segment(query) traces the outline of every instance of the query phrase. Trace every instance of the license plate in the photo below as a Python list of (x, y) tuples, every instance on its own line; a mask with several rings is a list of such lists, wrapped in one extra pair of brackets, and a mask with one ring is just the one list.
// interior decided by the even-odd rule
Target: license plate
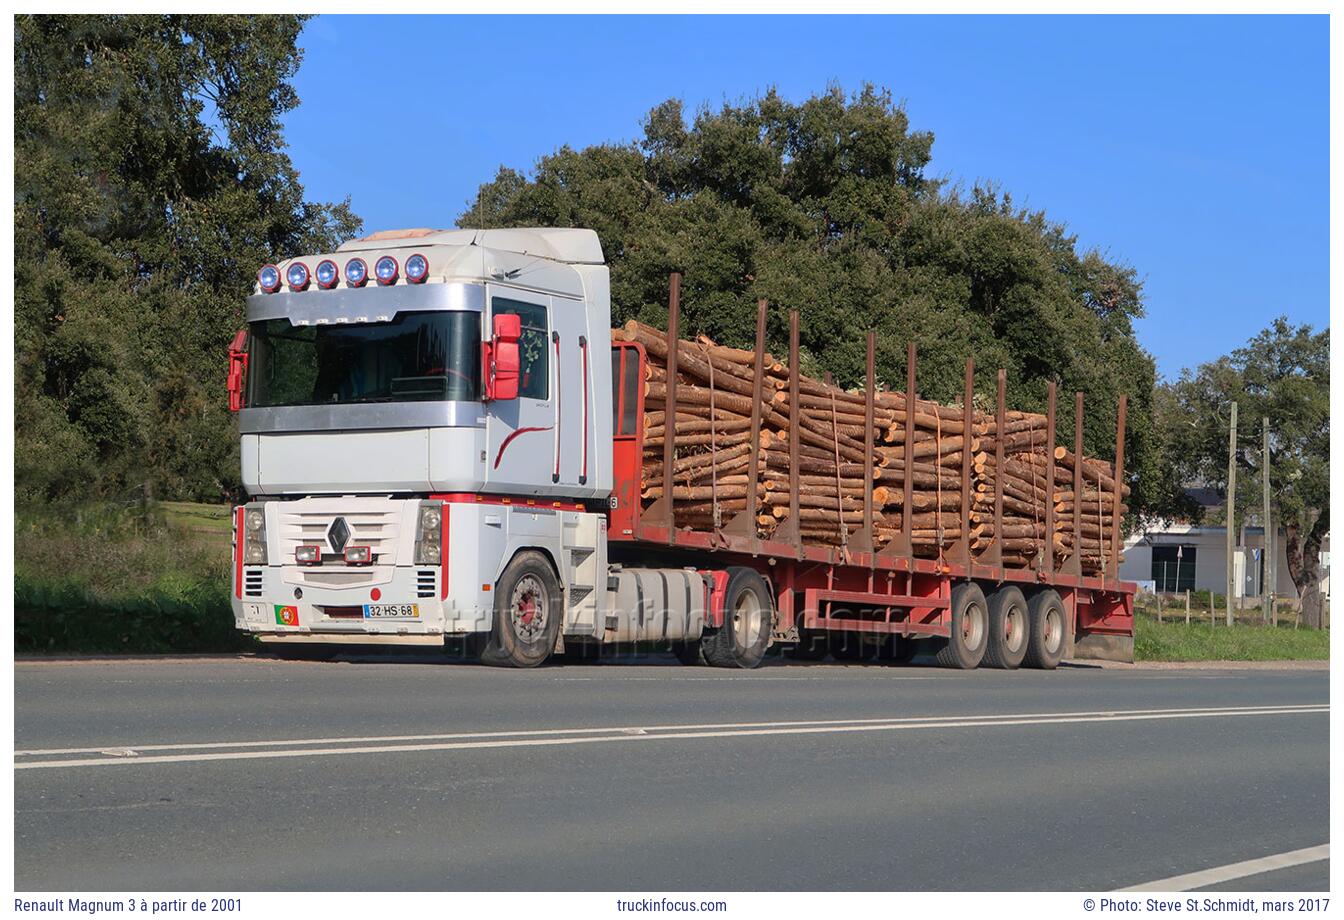
[(418, 604), (373, 604), (363, 606), (363, 615), (365, 619), (419, 619)]

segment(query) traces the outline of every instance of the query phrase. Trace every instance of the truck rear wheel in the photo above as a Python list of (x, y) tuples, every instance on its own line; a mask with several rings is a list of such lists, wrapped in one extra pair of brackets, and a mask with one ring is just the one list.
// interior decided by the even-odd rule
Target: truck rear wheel
[(495, 587), (494, 621), (488, 642), (481, 656), (482, 664), (528, 668), (540, 665), (554, 650), (561, 625), (562, 607), (561, 591), (548, 559), (540, 552), (529, 550), (517, 554), (506, 568)]
[(725, 596), (723, 625), (715, 629), (706, 631), (701, 640), (701, 650), (707, 664), (718, 667), (754, 668), (760, 664), (768, 646), (774, 619), (773, 603), (766, 581), (753, 569), (742, 567), (729, 567)]
[(985, 597), (980, 587), (972, 582), (962, 582), (953, 586), (951, 596), (951, 615), (950, 636), (945, 646), (937, 652), (936, 659), (940, 666), (959, 669), (975, 669), (984, 657), (988, 638), (988, 618)]
[(1022, 592), (1017, 586), (1002, 586), (988, 598), (988, 614), (989, 632), (984, 664), (990, 667), (1005, 669), (1016, 669), (1021, 665), (1026, 652), (1030, 628), (1027, 602)]
[(1043, 669), (1055, 669), (1063, 659), (1067, 626), (1067, 617), (1062, 601), (1057, 592), (1052, 589), (1045, 589), (1034, 594), (1028, 602), (1029, 632), (1023, 663), (1028, 667)]

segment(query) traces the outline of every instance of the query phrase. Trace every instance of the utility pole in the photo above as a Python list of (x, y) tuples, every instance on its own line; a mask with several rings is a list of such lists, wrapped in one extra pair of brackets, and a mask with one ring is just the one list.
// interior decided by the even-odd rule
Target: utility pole
[(1231, 404), (1229, 435), (1229, 449), (1227, 495), (1226, 542), (1227, 561), (1226, 572), (1226, 625), (1230, 627), (1234, 624), (1233, 613), (1233, 602), (1235, 582), (1234, 556), (1235, 548), (1235, 511), (1237, 424), (1238, 404), (1234, 400)]
[(1274, 567), (1274, 542), (1276, 531), (1272, 524), (1271, 511), (1270, 468), (1270, 434), (1268, 417), (1262, 417), (1262, 432), (1263, 436), (1262, 453), (1263, 509), (1263, 539), (1262, 614), (1263, 623), (1269, 624), (1272, 618), (1273, 596), (1276, 585)]

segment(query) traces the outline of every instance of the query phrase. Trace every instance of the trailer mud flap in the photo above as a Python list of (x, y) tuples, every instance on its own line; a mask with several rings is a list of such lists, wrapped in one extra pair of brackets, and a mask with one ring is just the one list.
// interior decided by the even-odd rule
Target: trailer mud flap
[(1102, 660), (1132, 663), (1134, 659), (1134, 641), (1132, 636), (1093, 633), (1074, 638), (1072, 658), (1078, 660)]

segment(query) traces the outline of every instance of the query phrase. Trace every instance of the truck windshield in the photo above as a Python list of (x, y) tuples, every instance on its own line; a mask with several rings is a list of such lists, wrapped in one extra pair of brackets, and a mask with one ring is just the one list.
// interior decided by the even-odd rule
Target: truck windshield
[(286, 318), (252, 322), (248, 377), (248, 407), (269, 407), (403, 401), (480, 400), (481, 313), (466, 310), (401, 313), (393, 321), (384, 323), (294, 326)]

